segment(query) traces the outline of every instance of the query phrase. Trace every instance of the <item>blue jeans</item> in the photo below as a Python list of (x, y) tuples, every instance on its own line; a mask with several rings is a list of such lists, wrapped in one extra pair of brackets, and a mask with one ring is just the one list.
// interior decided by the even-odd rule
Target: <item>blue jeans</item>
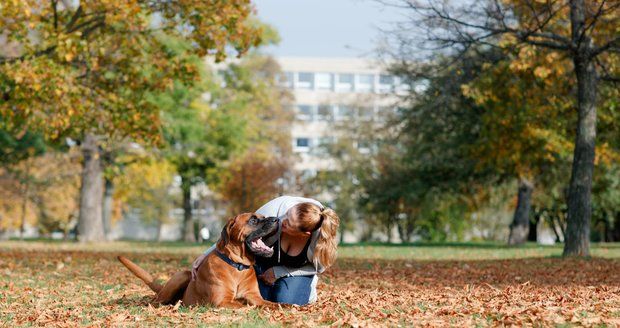
[[(305, 305), (309, 303), (312, 287), (311, 286), (314, 276), (296, 276), (292, 277), (283, 277), (275, 281), (274, 286), (270, 286), (258, 279), (259, 289), (262, 297), (266, 300), (278, 303), (294, 304), (299, 305)], [(257, 265), (255, 268), (257, 275), (263, 274), (262, 273), (269, 268), (262, 268)]]

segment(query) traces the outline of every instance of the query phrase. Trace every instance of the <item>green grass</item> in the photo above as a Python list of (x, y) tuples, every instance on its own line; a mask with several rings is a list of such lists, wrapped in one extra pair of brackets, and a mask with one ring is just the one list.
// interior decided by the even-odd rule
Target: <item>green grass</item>
[[(538, 245), (534, 243), (530, 243), (517, 247), (510, 247), (502, 243), (484, 242), (473, 242), (471, 243), (423, 243), (401, 244), (369, 243), (345, 244), (339, 246), (338, 253), (339, 258), (361, 259), (410, 260), (422, 261), (427, 260), (486, 260), (558, 257), (562, 255), (563, 245)], [(193, 244), (181, 242), (167, 242), (121, 241), (106, 243), (88, 243), (84, 244), (60, 241), (39, 240), (13, 241), (0, 242), (0, 249), (18, 249), (34, 250), (114, 252), (151, 253), (163, 253), (183, 255), (195, 255), (204, 252), (211, 244)], [(591, 252), (592, 257), (611, 258), (620, 258), (620, 243), (592, 243)]]

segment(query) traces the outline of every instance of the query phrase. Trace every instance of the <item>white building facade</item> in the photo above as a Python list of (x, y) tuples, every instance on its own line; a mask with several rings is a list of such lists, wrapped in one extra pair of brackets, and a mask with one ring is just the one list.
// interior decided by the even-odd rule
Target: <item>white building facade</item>
[[(299, 155), (301, 160), (296, 162), (294, 169), (303, 176), (311, 176), (320, 170), (331, 170), (335, 161), (320, 155), (323, 144), (333, 142), (339, 135), (334, 129), (335, 123), (343, 123), (356, 120), (380, 122), (395, 110), (396, 102), (395, 93), (403, 89), (404, 85), (400, 84), (397, 78), (391, 75), (376, 61), (356, 58), (321, 58), (299, 57), (277, 57), (283, 74), (279, 82), (291, 91), (294, 96), (295, 121), (291, 128), (293, 150)], [(363, 149), (364, 145), (361, 141), (356, 147)]]

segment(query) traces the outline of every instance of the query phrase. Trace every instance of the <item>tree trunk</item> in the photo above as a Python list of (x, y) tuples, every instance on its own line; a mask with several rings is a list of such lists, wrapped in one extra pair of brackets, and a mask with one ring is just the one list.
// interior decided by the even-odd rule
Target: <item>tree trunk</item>
[(30, 161), (28, 158), (26, 161), (26, 169), (24, 181), (24, 188), (22, 206), (21, 211), (20, 234), (20, 240), (23, 240), (25, 231), (27, 204), (29, 198), (30, 186)]
[(103, 214), (102, 212), (103, 220), (103, 224), (105, 236), (107, 240), (110, 240), (112, 211), (113, 203), (114, 183), (111, 178), (105, 177), (105, 186), (103, 204)]
[(616, 211), (615, 214), (614, 227), (612, 231), (612, 242), (616, 242), (620, 241), (620, 211)]
[(163, 224), (162, 220), (158, 220), (157, 223), (157, 234), (156, 239), (158, 242), (162, 241), (162, 230)]
[(95, 136), (91, 134), (87, 134), (82, 144), (83, 161), (82, 183), (80, 193), (80, 204), (78, 226), (78, 240), (82, 242), (101, 241), (105, 240), (102, 216), (103, 188), (103, 175), (100, 155)]
[(517, 206), (514, 213), (513, 220), (510, 226), (510, 231), (508, 243), (510, 245), (519, 245), (524, 244), (527, 240), (529, 229), (529, 216), (531, 208), (531, 197), (533, 189), (533, 183), (524, 178), (519, 179), (518, 198)]
[(186, 178), (182, 177), (183, 180), (181, 185), (183, 198), (183, 205), (184, 215), (182, 231), (182, 235), (183, 241), (190, 242), (195, 242), (194, 226), (192, 217), (191, 194), (191, 186), (187, 180), (186, 182)]
[(406, 228), (407, 223), (402, 221), (404, 221), (407, 219), (399, 219), (397, 226), (400, 239), (401, 239), (401, 243), (405, 243), (409, 241), (408, 240), (407, 227)]
[(527, 239), (527, 241), (533, 242), (537, 242), (538, 240), (537, 231), (538, 225), (540, 221), (541, 216), (541, 212), (539, 211), (534, 211), (535, 213), (533, 218), (534, 219), (529, 221), (529, 231)]
[(563, 242), (557, 230), (557, 228), (555, 222), (555, 221), (552, 216), (547, 216), (547, 221), (549, 225), (550, 225), (555, 236), (555, 243)]
[(386, 221), (387, 239), (387, 243), (390, 244), (392, 243), (392, 216), (390, 215), (388, 215), (387, 222)]
[(596, 106), (597, 79), (593, 59), (589, 56), (592, 47), (591, 40), (584, 31), (587, 27), (585, 19), (586, 8), (584, 0), (571, 0), (570, 5), (571, 37), (577, 48), (573, 55), (574, 68), (577, 81), (577, 104), (578, 116), (577, 129), (568, 198), (568, 212), (567, 225), (563, 256), (589, 256), (590, 238), (590, 224), (592, 212), (591, 193), (595, 155), (596, 121), (597, 117)]

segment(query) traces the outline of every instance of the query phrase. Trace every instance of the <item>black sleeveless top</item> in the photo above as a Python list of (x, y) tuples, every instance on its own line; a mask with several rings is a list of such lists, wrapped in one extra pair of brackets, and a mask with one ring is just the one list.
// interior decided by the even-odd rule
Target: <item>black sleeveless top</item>
[[(271, 267), (280, 265), (297, 268), (301, 267), (308, 263), (307, 256), (307, 252), (310, 244), (311, 238), (310, 237), (303, 249), (299, 254), (295, 256), (291, 256), (282, 250), (280, 241), (278, 240), (274, 246), (275, 251), (271, 257), (267, 258), (258, 257), (257, 260), (262, 267)], [(280, 253), (280, 261), (278, 264), (278, 254), (277, 250), (279, 247)]]

